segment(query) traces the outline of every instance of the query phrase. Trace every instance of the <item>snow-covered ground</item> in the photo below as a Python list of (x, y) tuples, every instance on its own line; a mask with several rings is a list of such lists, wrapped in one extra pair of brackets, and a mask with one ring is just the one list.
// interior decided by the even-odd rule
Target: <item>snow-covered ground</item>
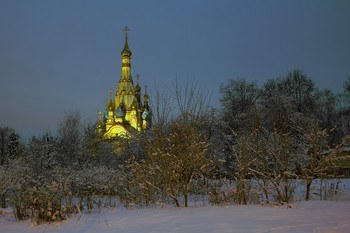
[(163, 233), (167, 232), (180, 233), (213, 232), (217, 233), (232, 232), (242, 233), (257, 232), (343, 232), (350, 232), (350, 202), (336, 201), (311, 201), (292, 204), (291, 208), (283, 207), (258, 206), (254, 205), (242, 206), (214, 207), (210, 206), (202, 207), (176, 208), (156, 208), (132, 210), (120, 209), (108, 210), (103, 213), (85, 214), (79, 214), (74, 216), (66, 221), (59, 223), (44, 224), (36, 226), (33, 226), (30, 221), (18, 222), (14, 222), (10, 214), (6, 214), (0, 218), (0, 233), (7, 233), (15, 232), (26, 233), (52, 233), (56, 232), (69, 233), (105, 233), (109, 232), (118, 233), (139, 233), (156, 232)]
[[(317, 233), (350, 233), (350, 179), (343, 179), (339, 184), (339, 193), (331, 198), (338, 201), (321, 201), (317, 200), (296, 202), (289, 206), (265, 206), (253, 205), (241, 206), (237, 205), (220, 207), (207, 205), (199, 207), (180, 208), (172, 207), (160, 208), (162, 207), (129, 210), (121, 207), (113, 209), (102, 209), (101, 212), (96, 212), (92, 214), (75, 214), (65, 221), (59, 223), (43, 224), (34, 226), (30, 220), (20, 222), (16, 221), (11, 208), (4, 209), (0, 209), (0, 233), (108, 233), (108, 232), (119, 233), (197, 233), (195, 232), (206, 233), (212, 232), (219, 233), (258, 233), (304, 232), (308, 233), (312, 232)], [(318, 190), (321, 182), (315, 181), (313, 186), (314, 190), (314, 199), (319, 199)], [(303, 193), (302, 186), (298, 186), (298, 191)], [(322, 184), (332, 187), (332, 182)]]

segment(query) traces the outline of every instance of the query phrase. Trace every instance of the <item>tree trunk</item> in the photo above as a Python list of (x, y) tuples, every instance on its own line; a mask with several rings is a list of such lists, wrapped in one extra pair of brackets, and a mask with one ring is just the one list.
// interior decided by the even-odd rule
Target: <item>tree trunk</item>
[(307, 201), (310, 200), (310, 190), (311, 192), (310, 188), (311, 190), (312, 179), (310, 180), (311, 179), (307, 179), (306, 182), (306, 198), (305, 198)]
[(189, 180), (188, 180), (184, 186), (184, 192), (183, 190), (184, 196), (184, 206), (187, 207), (188, 207), (188, 201), (189, 187), (192, 180), (193, 175), (192, 174)]
[(179, 202), (177, 198), (173, 198), (174, 201), (176, 205), (176, 207), (180, 207), (180, 206)]
[(0, 161), (0, 165), (3, 165), (5, 161), (5, 137), (4, 132), (1, 131), (0, 133), (1, 139), (1, 144), (0, 157), (1, 155)]
[(180, 207), (179, 201), (177, 195), (176, 196), (174, 190), (171, 190), (171, 195), (170, 196), (173, 200), (175, 203), (176, 207)]
[(0, 194), (0, 204), (1, 208), (6, 208), (7, 207), (6, 204), (6, 198), (5, 194)]
[(184, 197), (184, 203), (185, 207), (188, 207), (188, 194), (185, 194)]

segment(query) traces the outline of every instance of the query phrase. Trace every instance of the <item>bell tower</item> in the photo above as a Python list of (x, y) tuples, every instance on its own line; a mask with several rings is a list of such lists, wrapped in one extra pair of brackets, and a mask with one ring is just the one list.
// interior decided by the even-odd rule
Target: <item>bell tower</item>
[(120, 78), (117, 91), (116, 90), (115, 103), (116, 107), (120, 106), (121, 101), (127, 109), (129, 109), (135, 100), (135, 96), (132, 76), (131, 75), (131, 57), (132, 53), (130, 49), (129, 50), (128, 39), (128, 31), (130, 31), (130, 29), (126, 26), (123, 30), (125, 33), (125, 41), (123, 50), (121, 51), (122, 63), (121, 75)]

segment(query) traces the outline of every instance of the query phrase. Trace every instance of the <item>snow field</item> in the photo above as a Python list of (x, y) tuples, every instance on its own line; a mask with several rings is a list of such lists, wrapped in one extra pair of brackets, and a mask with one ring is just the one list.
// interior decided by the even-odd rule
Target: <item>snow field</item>
[(277, 232), (331, 232), (341, 233), (350, 232), (350, 202), (330, 201), (311, 201), (296, 203), (290, 206), (282, 206), (278, 207), (250, 205), (242, 206), (212, 207), (214, 206), (200, 207), (178, 208), (160, 208), (129, 210), (125, 209), (111, 209), (102, 213), (88, 214), (78, 214), (64, 222), (38, 225), (39, 226), (33, 226), (30, 221), (18, 222), (11, 221), (9, 216), (0, 218), (0, 232), (5, 233), (25, 232), (32, 233), (103, 233), (108, 232), (121, 233), (155, 233), (159, 232), (180, 233), (188, 232), (195, 233), (212, 232), (219, 233), (243, 233), (268, 232), (272, 233)]
[[(350, 232), (350, 179), (342, 179), (339, 185), (341, 191), (330, 201), (320, 201), (317, 192), (320, 182), (316, 180), (313, 187), (316, 193), (313, 201), (299, 201), (287, 206), (233, 205), (220, 207), (216, 206), (202, 206), (204, 201), (192, 202), (192, 207), (186, 208), (178, 208), (161, 206), (150, 208), (129, 210), (122, 207), (97, 209), (90, 213), (79, 213), (62, 222), (58, 222), (35, 225), (29, 220), (19, 222), (15, 220), (12, 208), (0, 209), (0, 233), (103, 233), (107, 232), (122, 233), (162, 233), (166, 232), (173, 233), (202, 233), (206, 232), (219, 233), (251, 233), (255, 232), (266, 233), (289, 232), (346, 233)], [(303, 186), (298, 185), (298, 192), (304, 193)], [(335, 183), (329, 180), (329, 184)]]

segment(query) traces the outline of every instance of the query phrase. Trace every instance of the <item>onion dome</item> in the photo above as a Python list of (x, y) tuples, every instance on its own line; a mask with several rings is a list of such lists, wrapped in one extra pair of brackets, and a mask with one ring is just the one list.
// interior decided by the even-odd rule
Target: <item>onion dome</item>
[(114, 109), (114, 105), (112, 100), (111, 98), (109, 105), (107, 107), (108, 112), (109, 111), (113, 111)]
[(148, 108), (148, 105), (149, 97), (146, 93), (144, 96), (144, 108)]
[(135, 92), (140, 92), (141, 91), (141, 87), (137, 84), (135, 87)]
[(148, 120), (149, 118), (149, 111), (148, 113), (147, 109), (145, 109), (142, 114), (142, 119), (144, 120)]
[(103, 127), (103, 123), (101, 122), (100, 121), (97, 125), (98, 130), (99, 129), (102, 129)]
[(121, 106), (118, 106), (118, 108), (116, 110), (115, 116), (117, 117), (121, 117), (121, 118), (125, 116), (125, 112), (123, 110)]
[(102, 130), (103, 124), (103, 118), (102, 113), (100, 110), (98, 113), (98, 122), (97, 126), (98, 130)]
[(123, 50), (121, 51), (121, 55), (124, 56), (131, 56), (132, 54), (132, 53), (128, 46), (127, 37), (125, 40), (125, 44)]
[(137, 81), (137, 85), (134, 87), (135, 95), (139, 98), (140, 97), (141, 87), (139, 85), (139, 80), (140, 74), (136, 74)]

